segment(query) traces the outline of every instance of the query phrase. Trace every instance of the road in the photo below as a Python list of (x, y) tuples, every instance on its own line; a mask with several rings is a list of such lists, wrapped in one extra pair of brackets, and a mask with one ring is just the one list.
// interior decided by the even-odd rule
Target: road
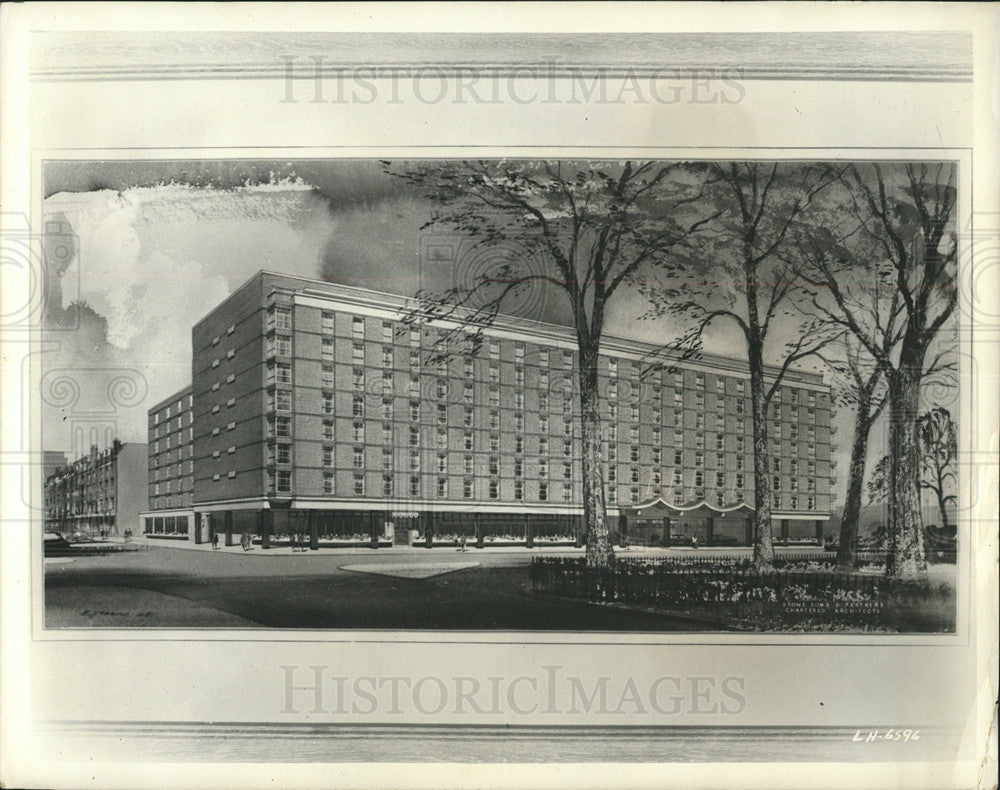
[[(325, 554), (228, 550), (215, 552), (154, 545), (149, 550), (48, 561), (45, 569), (46, 627), (252, 628), (257, 627), (342, 629), (443, 630), (643, 631), (663, 632), (707, 630), (711, 627), (660, 614), (616, 609), (532, 595), (527, 589), (531, 553), (523, 549), (461, 553), (451, 549), (376, 551)], [(407, 578), (348, 570), (344, 566), (385, 566), (382, 571), (429, 564), (474, 563), (477, 565), (425, 578)]]

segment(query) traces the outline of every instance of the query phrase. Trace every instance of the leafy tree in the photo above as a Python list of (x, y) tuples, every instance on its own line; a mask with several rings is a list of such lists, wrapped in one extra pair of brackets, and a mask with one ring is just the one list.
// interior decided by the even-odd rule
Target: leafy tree
[(417, 296), (417, 304), (406, 318), (413, 322), (448, 321), (450, 326), (434, 346), (436, 356), (454, 355), (465, 338), (475, 337), (472, 354), (481, 342), (482, 330), (519, 302), (534, 285), (542, 284), (561, 295), (560, 306), (568, 310), (579, 356), (576, 371), (582, 438), (583, 504), (588, 564), (605, 567), (615, 561), (606, 519), (598, 383), (598, 358), (608, 309), (643, 271), (660, 263), (706, 221), (697, 217), (684, 224), (678, 222), (678, 206), (697, 197), (698, 184), (675, 177), (684, 169), (676, 163), (648, 161), (586, 163), (518, 161), (429, 162), (398, 167), (385, 163), (386, 171), (416, 188), (436, 206), (425, 227), (456, 234), (498, 254), (498, 263), (489, 271), (438, 290), (423, 289)]
[[(837, 180), (842, 171), (820, 163), (725, 162), (704, 164), (694, 168), (704, 180), (699, 199), (683, 207), (689, 217), (710, 217), (696, 240), (688, 239), (683, 251), (670, 257), (664, 268), (664, 282), (647, 288), (655, 317), (670, 316), (681, 320), (688, 329), (678, 339), (664, 347), (664, 356), (680, 352), (680, 359), (698, 357), (706, 331), (717, 323), (733, 327), (744, 348), (749, 367), (754, 469), (754, 503), (753, 522), (754, 562), (759, 569), (773, 566), (772, 515), (768, 485), (769, 459), (767, 409), (791, 366), (817, 354), (843, 332), (813, 317), (804, 317), (792, 307), (802, 297), (792, 258), (795, 228), (811, 219), (813, 201)], [(766, 362), (777, 366), (775, 374), (766, 370)]]

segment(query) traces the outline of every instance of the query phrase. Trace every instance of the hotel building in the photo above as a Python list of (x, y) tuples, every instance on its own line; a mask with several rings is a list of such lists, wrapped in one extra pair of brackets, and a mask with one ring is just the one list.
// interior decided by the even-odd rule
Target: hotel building
[[(480, 343), (469, 334), (440, 365), (428, 354), (447, 327), (437, 321), (418, 326), (402, 321), (406, 297), (261, 271), (193, 327), (192, 385), (150, 409), (150, 512), (144, 515), (147, 534), (159, 529), (202, 542), (219, 533), (230, 544), (248, 530), (266, 547), (291, 534), (303, 534), (313, 547), (330, 540), (430, 544), (465, 535), (471, 545), (498, 542), (580, 541), (582, 533), (581, 472), (575, 341), (568, 327), (503, 317), (484, 329)], [(655, 346), (608, 336), (602, 343), (600, 370), (608, 512), (613, 531), (633, 542), (748, 545), (754, 489), (748, 371), (743, 361), (709, 354), (679, 364), (679, 369), (641, 375)], [(768, 480), (778, 542), (818, 543), (831, 506), (831, 399), (819, 375), (789, 370), (768, 414), (773, 473)]]

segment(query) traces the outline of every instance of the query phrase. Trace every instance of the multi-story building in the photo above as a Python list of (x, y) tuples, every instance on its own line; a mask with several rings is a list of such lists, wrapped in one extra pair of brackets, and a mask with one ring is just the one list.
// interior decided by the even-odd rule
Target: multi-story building
[(193, 493), (193, 422), (192, 389), (188, 386), (152, 407), (148, 414), (148, 497), (150, 514), (143, 514), (145, 533), (150, 536), (185, 537), (191, 534), (190, 529), (193, 519), (192, 503)]
[[(172, 481), (186, 480), (185, 459), (193, 457), (190, 511), (196, 515), (190, 538), (203, 541), (216, 531), (230, 541), (245, 530), (261, 536), (264, 546), (280, 534), (305, 533), (315, 546), (322, 539), (420, 541), (463, 534), (472, 539), (579, 539), (582, 528), (581, 472), (575, 341), (568, 328), (520, 319), (499, 319), (477, 338), (466, 334), (439, 363), (430, 352), (449, 327), (442, 321), (417, 326), (402, 319), (409, 302), (403, 297), (262, 271), (193, 327), (192, 430), (173, 435), (191, 446), (171, 447)], [(649, 373), (653, 345), (608, 336), (602, 343), (600, 378), (607, 500), (613, 528), (634, 540), (686, 542), (695, 534), (706, 544), (749, 543), (747, 514), (754, 494), (748, 369), (743, 361), (709, 354)], [(789, 370), (768, 414), (773, 470), (768, 482), (779, 539), (815, 542), (830, 511), (830, 393), (819, 375)], [(161, 498), (175, 495), (161, 489), (149, 499), (156, 510), (178, 509)], [(161, 403), (150, 412), (150, 427), (167, 418)], [(184, 401), (182, 392), (163, 403)]]
[(139, 530), (139, 513), (147, 509), (146, 484), (147, 445), (138, 443), (125, 443), (115, 440), (111, 447), (99, 452), (97, 445), (92, 446), (89, 453), (56, 470), (46, 478), (44, 491), (47, 528), (72, 534), (81, 533), (92, 536), (101, 534), (120, 535), (126, 530)]

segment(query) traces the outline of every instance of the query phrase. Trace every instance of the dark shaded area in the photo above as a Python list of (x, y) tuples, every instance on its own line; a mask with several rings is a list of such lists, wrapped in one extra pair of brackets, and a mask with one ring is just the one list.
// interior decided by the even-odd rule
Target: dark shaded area
[[(408, 579), (342, 571), (335, 565), (358, 564), (359, 558), (344, 554), (319, 563), (303, 558), (310, 572), (294, 572), (297, 565), (293, 557), (245, 557), (184, 550), (148, 551), (142, 555), (90, 558), (47, 568), (45, 589), (64, 591), (59, 600), (66, 602), (65, 592), (88, 587), (113, 587), (149, 590), (181, 598), (275, 628), (600, 631), (690, 631), (710, 628), (661, 614), (605, 608), (586, 603), (536, 597), (527, 592), (528, 567), (476, 567), (426, 579)], [(417, 555), (419, 562), (455, 561), (455, 554), (442, 552), (435, 558), (430, 552)], [(166, 623), (161, 617), (155, 625), (183, 627), (186, 622)], [(89, 625), (83, 617), (78, 625)]]

